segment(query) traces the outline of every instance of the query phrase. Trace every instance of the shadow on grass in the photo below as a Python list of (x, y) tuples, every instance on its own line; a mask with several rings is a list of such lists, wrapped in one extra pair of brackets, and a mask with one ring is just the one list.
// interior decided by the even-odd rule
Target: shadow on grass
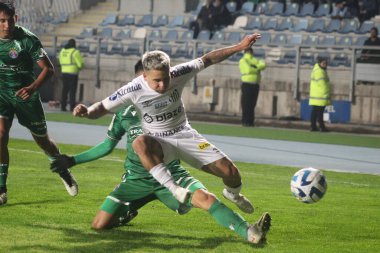
[[(14, 251), (22, 252), (27, 251), (31, 247), (35, 250), (50, 252), (116, 252), (135, 251), (139, 252), (159, 250), (165, 251), (169, 250), (178, 251), (189, 250), (192, 252), (198, 250), (212, 250), (222, 243), (228, 238), (222, 236), (220, 237), (204, 238), (193, 235), (186, 236), (156, 232), (136, 231), (139, 229), (132, 226), (98, 232), (90, 229), (85, 231), (62, 227), (38, 225), (33, 225), (33, 229), (44, 229), (55, 230), (64, 233), (64, 238), (61, 239), (56, 246), (36, 244), (37, 245), (18, 245), (11, 248)], [(61, 240), (65, 242), (63, 245)]]
[(51, 200), (33, 201), (18, 202), (14, 203), (9, 203), (9, 202), (5, 205), (1, 207), (4, 208), (9, 208), (17, 206), (27, 206), (44, 204), (49, 203), (58, 203), (62, 201), (56, 200), (51, 199)]

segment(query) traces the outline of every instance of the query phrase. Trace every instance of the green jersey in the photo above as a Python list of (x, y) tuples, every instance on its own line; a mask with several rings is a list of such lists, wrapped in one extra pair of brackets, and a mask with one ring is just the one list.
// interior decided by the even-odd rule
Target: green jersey
[[(126, 175), (130, 178), (150, 178), (153, 176), (146, 170), (145, 170), (138, 156), (135, 152), (132, 146), (133, 141), (140, 135), (143, 133), (140, 120), (137, 114), (137, 112), (134, 106), (131, 105), (118, 111), (114, 114), (113, 119), (109, 127), (107, 132), (108, 138), (119, 141), (126, 133), (127, 141), (127, 156), (125, 160), (124, 168), (126, 169)], [(188, 174), (185, 169), (180, 166), (180, 163), (177, 159), (168, 165), (169, 170), (173, 173), (179, 173), (184, 175)]]
[(13, 38), (8, 40), (0, 40), (0, 89), (9, 89), (16, 90), (29, 85), (34, 81), (36, 77), (33, 70), (34, 63), (46, 56), (46, 52), (43, 48), (41, 43), (37, 36), (25, 28), (16, 25)]

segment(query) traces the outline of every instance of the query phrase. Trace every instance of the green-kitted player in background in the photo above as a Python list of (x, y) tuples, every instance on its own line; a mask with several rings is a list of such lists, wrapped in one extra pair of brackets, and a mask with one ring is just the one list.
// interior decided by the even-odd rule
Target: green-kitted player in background
[[(43, 48), (40, 41), (33, 33), (22, 27), (15, 25), (17, 18), (14, 5), (11, 1), (0, 2), (0, 205), (4, 205), (7, 201), (7, 181), (9, 162), (9, 153), (8, 149), (9, 133), (15, 114), (20, 124), (29, 129), (35, 141), (38, 145), (49, 157), (52, 161), (59, 154), (59, 150), (55, 143), (48, 136), (44, 112), (42, 106), (38, 90), (42, 84), (52, 76), (54, 72), (54, 68), (46, 52)], [(68, 170), (61, 170), (60, 175), (69, 194), (73, 196), (77, 194), (77, 185), (74, 179)], [(35, 64), (37, 64), (41, 70), (40, 74), (36, 76), (33, 70)]]
[[(189, 174), (180, 164), (179, 160), (172, 161), (168, 166), (170, 172), (175, 180), (180, 186), (189, 190), (192, 192), (192, 197), (189, 203), (182, 204), (176, 200), (170, 191), (155, 180), (151, 174), (143, 167), (138, 156), (134, 151), (132, 147), (132, 143), (142, 132), (141, 123), (134, 106), (131, 105), (116, 112), (110, 125), (107, 133), (107, 137), (103, 142), (92, 148), (76, 156), (71, 156), (61, 155), (52, 164), (52, 170), (59, 172), (75, 165), (101, 158), (110, 153), (125, 134), (127, 139), (127, 156), (124, 164), (125, 172), (122, 181), (106, 198), (92, 223), (92, 227), (97, 230), (110, 228), (128, 223), (132, 219), (137, 215), (137, 210), (152, 200), (158, 199), (170, 209), (184, 215), (193, 207), (200, 208), (206, 211), (221, 225), (234, 231), (250, 242), (256, 244), (262, 243), (270, 226), (270, 217), (268, 213), (264, 213), (256, 223), (250, 225), (237, 213), (233, 211), (222, 203), (215, 195), (207, 191), (203, 184)], [(135, 66), (135, 72), (137, 76), (142, 70), (142, 64), (140, 60)]]

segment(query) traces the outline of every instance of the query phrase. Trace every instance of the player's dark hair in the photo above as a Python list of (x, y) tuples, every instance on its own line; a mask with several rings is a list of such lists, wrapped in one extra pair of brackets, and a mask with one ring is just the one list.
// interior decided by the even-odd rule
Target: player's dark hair
[(0, 4), (0, 12), (4, 12), (5, 13), (9, 16), (11, 16), (11, 17), (15, 15), (15, 7), (13, 1), (1, 1)]
[(134, 73), (136, 74), (140, 72), (143, 72), (144, 70), (142, 62), (142, 59), (139, 59), (136, 63), (134, 67), (134, 71), (135, 71)]
[(372, 27), (371, 30), (373, 30), (377, 33), (375, 34), (378, 35), (378, 31), (377, 27)]

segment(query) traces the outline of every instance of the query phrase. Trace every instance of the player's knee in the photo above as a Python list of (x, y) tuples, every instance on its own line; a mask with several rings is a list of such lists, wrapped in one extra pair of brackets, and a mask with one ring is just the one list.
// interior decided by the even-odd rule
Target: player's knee
[(208, 190), (201, 189), (199, 189), (195, 191), (192, 198), (192, 202), (193, 206), (206, 210), (208, 210), (217, 199), (215, 195), (214, 194), (207, 191)]

